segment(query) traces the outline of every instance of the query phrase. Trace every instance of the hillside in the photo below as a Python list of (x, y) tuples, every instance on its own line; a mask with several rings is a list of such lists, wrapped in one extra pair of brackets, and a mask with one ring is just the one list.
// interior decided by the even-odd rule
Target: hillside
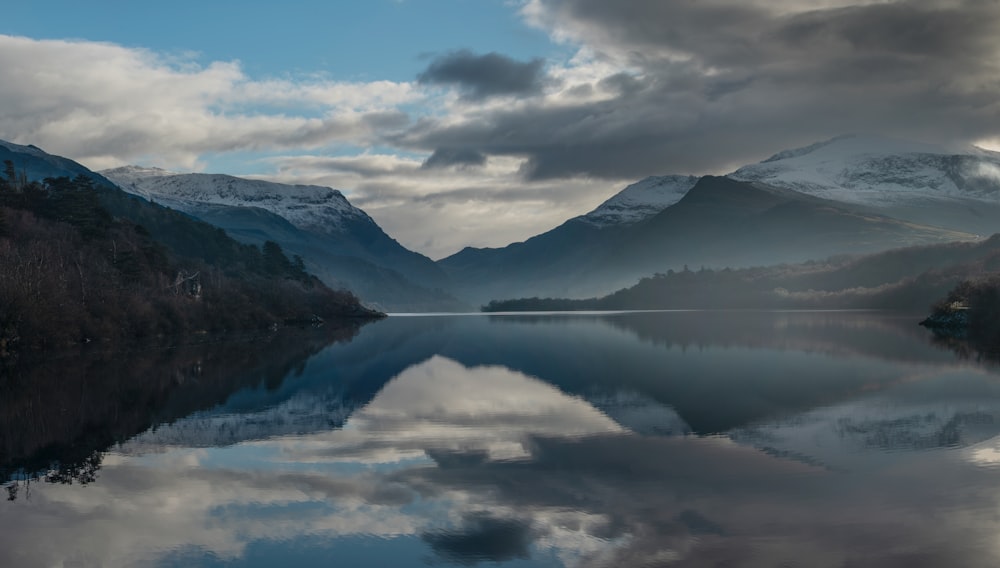
[(870, 252), (912, 245), (974, 239), (974, 235), (894, 219), (861, 207), (823, 199), (764, 184), (735, 181), (726, 177), (704, 176), (680, 200), (652, 216), (635, 223), (599, 227), (578, 217), (543, 235), (500, 249), (468, 249), (439, 262), (449, 272), (460, 292), (481, 301), (509, 295), (579, 297), (592, 296), (629, 285), (644, 276), (690, 266), (715, 268), (756, 266), (824, 258), (837, 254)]
[(963, 280), (1000, 269), (1000, 234), (983, 241), (910, 247), (855, 257), (839, 257), (824, 261), (741, 269), (709, 269), (670, 271), (641, 279), (638, 283), (605, 296), (581, 300), (546, 298), (530, 298), (491, 301), (483, 311), (609, 310), (658, 309), (900, 309), (921, 313)]
[(992, 234), (1000, 230), (1000, 154), (972, 146), (953, 147), (873, 136), (845, 135), (800, 148), (783, 151), (759, 163), (743, 166), (728, 176), (734, 179), (764, 183), (835, 201), (864, 206), (883, 214), (910, 221), (981, 234)]
[(75, 178), (48, 178), (42, 183), (13, 178), (0, 180), (0, 281), (0, 356), (8, 357), (22, 351), (57, 348), (94, 341), (117, 343), (202, 332), (261, 329), (285, 322), (346, 317), (372, 318), (380, 315), (361, 306), (352, 294), (331, 290), (305, 271), (300, 261), (288, 258), (273, 241), (262, 248), (236, 243), (219, 230), (170, 210), (148, 204), (111, 187), (98, 187), (92, 178), (80, 175)]
[(396, 311), (447, 309), (458, 307), (459, 303), (444, 291), (449, 285), (449, 279), (443, 270), (427, 257), (409, 250), (386, 234), (370, 216), (350, 203), (340, 191), (323, 186), (291, 185), (219, 174), (179, 174), (160, 169), (128, 166), (100, 172), (126, 191), (183, 212), (220, 228), (242, 242), (258, 245), (268, 240), (277, 241), (285, 250), (302, 257), (308, 269), (330, 286), (349, 289), (371, 304)]
[(650, 274), (684, 267), (735, 268), (824, 258), (832, 254), (875, 252), (896, 247), (973, 239), (1000, 231), (1000, 154), (971, 146), (945, 146), (866, 135), (846, 135), (778, 153), (758, 163), (744, 166), (722, 178), (672, 175), (650, 177), (629, 185), (592, 211), (523, 242), (492, 249), (466, 249), (438, 262), (454, 279), (458, 292), (479, 302), (510, 295), (579, 298), (609, 293)]

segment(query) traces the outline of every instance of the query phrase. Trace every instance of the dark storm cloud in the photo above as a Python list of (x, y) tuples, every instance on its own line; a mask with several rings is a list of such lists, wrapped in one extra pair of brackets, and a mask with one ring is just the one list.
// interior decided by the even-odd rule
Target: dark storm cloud
[[(718, 440), (625, 435), (577, 439), (533, 438), (526, 445), (532, 452), (531, 460), (491, 461), (465, 468), (415, 468), (401, 473), (393, 480), (430, 496), (461, 490), (480, 497), (480, 505), (495, 504), (524, 516), (536, 511), (574, 511), (598, 522), (572, 527), (599, 540), (627, 542), (598, 556), (583, 555), (581, 566), (622, 566), (771, 566), (794, 565), (796, 557), (809, 556), (817, 566), (926, 566), (974, 564), (992, 555), (992, 551), (971, 545), (996, 530), (984, 517), (970, 520), (933, 513), (945, 509), (985, 510), (973, 505), (981, 500), (994, 503), (992, 472), (969, 464), (927, 460), (908, 472), (863, 469), (869, 481), (862, 486), (832, 483), (833, 473)], [(522, 521), (472, 513), (456, 531), (430, 533), (423, 537), (443, 559), (468, 565), (526, 557), (543, 532)], [(974, 488), (963, 494), (929, 490), (945, 477), (954, 486)], [(776, 536), (796, 546), (760, 546)]]
[(441, 532), (426, 534), (423, 538), (439, 556), (451, 562), (469, 565), (473, 565), (479, 562), (491, 562), (500, 563), (530, 556), (530, 546), (535, 536), (529, 525), (514, 519), (502, 519), (476, 514), (467, 516), (463, 527), (457, 531)]
[[(1000, 135), (1000, 3), (977, 0), (912, 0), (827, 7), (814, 3), (736, 1), (664, 2), (657, 0), (540, 0), (542, 23), (587, 45), (600, 61), (620, 61), (632, 68), (574, 88), (558, 105), (541, 99), (516, 107), (485, 111), (463, 123), (421, 120), (392, 141), (425, 152), (444, 147), (472, 147), (485, 154), (525, 157), (524, 175), (534, 179), (589, 175), (609, 178), (636, 177), (659, 173), (696, 173), (715, 172), (763, 158), (777, 150), (806, 144), (847, 132), (867, 132), (928, 141), (969, 141)], [(585, 98), (592, 91), (610, 95), (598, 100)]]
[(438, 148), (423, 162), (422, 167), (426, 169), (443, 168), (453, 166), (467, 167), (472, 166), (481, 166), (485, 164), (486, 160), (486, 156), (476, 150), (469, 148)]
[(436, 58), (418, 77), (419, 82), (427, 84), (440, 84), (455, 85), (465, 90), (469, 99), (482, 99), (499, 95), (528, 95), (540, 93), (544, 83), (543, 67), (544, 63), (542, 59), (534, 59), (528, 62), (520, 62), (498, 53), (490, 53), (483, 55), (477, 55), (467, 50), (461, 50)]

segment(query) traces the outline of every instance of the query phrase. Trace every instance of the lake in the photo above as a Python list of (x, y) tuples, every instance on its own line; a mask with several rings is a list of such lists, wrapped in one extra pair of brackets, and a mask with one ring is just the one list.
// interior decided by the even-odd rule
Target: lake
[(0, 566), (473, 566), (837, 566), (1000, 566), (1000, 378), (996, 365), (972, 352), (934, 341), (912, 315), (858, 312), (693, 312), (396, 316), (360, 327), (283, 333), (256, 339), (123, 354), (92, 353), (49, 359), (8, 371), (0, 388), (0, 468), (6, 490), (0, 503)]

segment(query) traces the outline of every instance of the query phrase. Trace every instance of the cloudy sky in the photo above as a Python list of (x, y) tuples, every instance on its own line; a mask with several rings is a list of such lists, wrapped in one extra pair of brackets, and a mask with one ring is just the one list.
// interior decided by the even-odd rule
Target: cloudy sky
[(437, 259), (467, 246), (501, 246), (536, 234), (590, 209), (632, 181), (655, 173), (722, 173), (779, 151), (852, 131), (938, 142), (972, 142), (996, 149), (1000, 141), (1000, 4), (992, 0), (451, 0), (371, 0), (347, 2), (233, 0), (152, 2), (54, 0), (5, 6), (0, 22), (0, 138), (71, 157), (94, 169), (135, 164), (321, 184), (339, 188), (405, 245)]

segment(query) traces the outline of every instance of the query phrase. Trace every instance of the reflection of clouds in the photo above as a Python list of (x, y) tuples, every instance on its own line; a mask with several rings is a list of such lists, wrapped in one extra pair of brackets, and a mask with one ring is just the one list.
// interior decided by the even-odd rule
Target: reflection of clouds
[(129, 458), (104, 468), (98, 482), (85, 488), (47, 485), (33, 488), (31, 499), (6, 504), (0, 513), (7, 529), (0, 536), (0, 566), (147, 566), (156, 558), (175, 550), (200, 548), (222, 559), (233, 559), (243, 554), (248, 543), (257, 540), (289, 540), (300, 535), (377, 535), (387, 537), (416, 534), (418, 518), (399, 513), (399, 507), (413, 501), (413, 491), (392, 481), (367, 475), (340, 477), (311, 473), (249, 472), (204, 469), (193, 465), (186, 451), (166, 453), (155, 467), (138, 466)]
[(510, 459), (527, 456), (523, 443), (530, 436), (581, 436), (625, 431), (622, 427), (585, 401), (570, 397), (548, 384), (501, 367), (467, 368), (443, 357), (434, 357), (428, 361), (410, 368), (388, 383), (368, 406), (352, 415), (342, 430), (332, 431), (305, 439), (299, 438), (287, 440), (284, 446), (288, 459), (311, 461), (354, 459), (365, 462), (391, 462), (428, 455), (449, 460), (459, 459), (464, 453), (466, 459)]
[[(147, 565), (175, 550), (201, 550), (226, 561), (248, 553), (247, 544), (259, 540), (290, 541), (304, 534), (334, 539), (358, 535), (419, 539), (443, 561), (467, 564), (546, 555), (570, 566), (775, 566), (994, 565), (998, 552), (989, 545), (997, 529), (996, 468), (970, 467), (961, 454), (914, 452), (899, 454), (862, 474), (827, 470), (769, 454), (724, 438), (642, 436), (625, 429), (582, 400), (526, 376), (498, 367), (467, 368), (438, 356), (402, 373), (339, 431), (273, 439), (226, 448), (169, 451), (142, 457), (109, 454), (97, 482), (85, 488), (44, 485), (33, 489), (32, 498), (0, 506), (0, 565), (47, 566), (76, 563), (83, 566)], [(941, 390), (958, 389), (949, 400), (984, 399), (990, 391), (982, 377), (951, 377), (909, 384), (892, 392), (899, 409), (919, 408), (930, 398), (945, 398)], [(1000, 454), (1000, 450), (986, 442), (970, 454), (982, 464)], [(871, 459), (875, 452), (863, 452), (857, 460)]]

